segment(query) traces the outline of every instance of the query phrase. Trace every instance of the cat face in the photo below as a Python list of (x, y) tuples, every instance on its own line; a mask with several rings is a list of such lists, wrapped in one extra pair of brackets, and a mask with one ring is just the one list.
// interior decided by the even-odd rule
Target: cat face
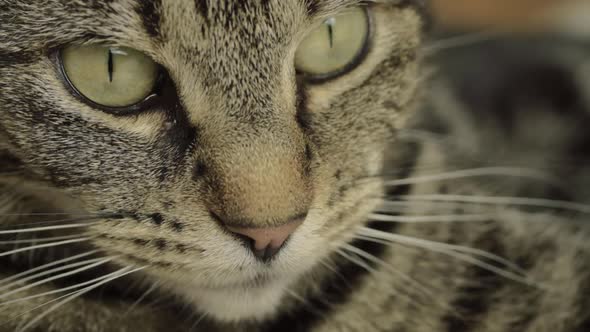
[[(262, 318), (273, 313), (289, 288), (345, 241), (349, 241), (363, 216), (373, 208), (380, 193), (380, 181), (371, 177), (380, 173), (384, 149), (409, 112), (416, 84), (416, 53), (422, 23), (414, 7), (387, 0), (361, 4), (352, 0), (300, 0), (251, 2), (235, 1), (142, 1), (120, 0), (99, 2), (53, 1), (11, 6), (0, 13), (0, 22), (6, 22), (4, 16), (15, 18), (0, 36), (0, 147), (32, 171), (23, 180), (35, 186), (55, 189), (54, 195), (69, 203), (59, 207), (65, 211), (98, 213), (101, 217), (83, 229), (92, 244), (123, 266), (147, 266), (142, 277), (157, 282), (215, 318), (227, 321)], [(366, 31), (354, 60), (335, 67), (334, 75), (316, 75), (313, 62), (322, 54), (311, 56), (309, 73), (295, 68), (301, 48), (312, 34), (354, 10), (366, 20)], [(105, 107), (83, 95), (99, 86), (101, 77), (123, 70), (112, 50), (134, 50), (155, 64), (151, 99), (130, 107)], [(73, 70), (88, 65), (83, 61), (65, 63), (68, 49), (95, 47), (106, 49), (109, 65), (94, 76), (70, 77)], [(113, 90), (116, 95), (144, 84), (138, 79)], [(151, 69), (137, 70), (134, 75), (148, 75)]]

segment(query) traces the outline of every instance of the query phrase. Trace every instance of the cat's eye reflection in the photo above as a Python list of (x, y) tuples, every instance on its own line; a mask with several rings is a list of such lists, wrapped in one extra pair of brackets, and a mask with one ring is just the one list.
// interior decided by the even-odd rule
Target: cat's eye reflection
[(111, 47), (99, 45), (91, 45), (89, 46), (70, 46), (63, 49), (60, 53), (60, 62), (68, 82), (77, 93), (92, 102), (101, 106), (116, 108), (123, 108), (132, 106), (143, 101), (153, 92), (159, 76), (159, 67), (151, 58), (136, 50), (124, 47)]
[(333, 17), (329, 18), (309, 34), (298, 47), (295, 57), (295, 65), (298, 72), (313, 80), (328, 80), (353, 69), (362, 59), (366, 52), (370, 31), (370, 22), (368, 10), (364, 8), (355, 8)]

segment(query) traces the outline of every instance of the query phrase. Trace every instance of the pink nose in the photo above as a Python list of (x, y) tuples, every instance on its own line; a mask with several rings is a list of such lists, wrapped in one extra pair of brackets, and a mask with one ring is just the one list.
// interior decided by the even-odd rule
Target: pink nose
[(234, 233), (247, 237), (253, 241), (253, 251), (257, 257), (266, 261), (273, 257), (278, 252), (289, 237), (303, 222), (303, 220), (298, 220), (278, 227), (266, 228), (244, 228), (227, 226), (227, 229)]

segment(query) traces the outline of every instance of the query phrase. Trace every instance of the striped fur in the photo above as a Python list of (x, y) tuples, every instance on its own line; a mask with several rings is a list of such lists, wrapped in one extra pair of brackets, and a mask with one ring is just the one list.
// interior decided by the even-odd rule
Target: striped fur
[[(0, 331), (28, 330), (35, 331), (377, 331), (400, 332), (585, 331), (590, 322), (587, 228), (582, 222), (589, 211), (516, 205), (446, 204), (412, 202), (416, 195), (527, 196), (590, 203), (586, 182), (588, 103), (569, 104), (568, 91), (550, 91), (545, 106), (531, 105), (521, 118), (457, 93), (461, 84), (480, 77), (443, 61), (443, 78), (432, 80), (432, 99), (418, 112), (420, 47), (424, 23), (424, 1), (286, 0), (234, 1), (195, 0), (0, 1)], [(136, 115), (117, 116), (92, 108), (71, 95), (56, 70), (55, 51), (70, 43), (100, 43), (129, 46), (147, 53), (166, 70), (167, 82), (155, 107)], [(357, 4), (369, 7), (375, 31), (367, 59), (350, 73), (323, 84), (306, 84), (292, 69), (294, 50), (313, 24)], [(218, 214), (244, 226), (273, 226), (288, 217), (308, 213), (305, 221), (274, 260), (263, 264), (215, 221)], [(443, 181), (388, 183), (458, 169), (498, 166), (547, 169), (567, 183), (561, 186), (523, 177), (472, 177)], [(485, 213), (486, 220), (466, 222), (400, 223), (378, 219), (453, 215), (457, 217)], [(544, 57), (539, 62), (575, 63), (585, 51), (575, 43), (566, 56)], [(467, 48), (441, 58), (474, 60), (467, 68), (485, 68)], [(529, 133), (526, 124), (536, 118), (546, 131)], [(378, 236), (394, 236), (404, 243), (388, 243)], [(442, 247), (412, 239), (434, 241), (457, 247)], [(32, 269), (39, 274), (37, 280), (22, 275)], [(470, 91), (484, 94), (498, 86), (492, 79), (486, 91)], [(75, 297), (62, 296), (79, 289), (88, 291)], [(527, 271), (528, 279), (521, 276), (512, 263)], [(506, 58), (515, 60), (523, 52), (517, 49)], [(554, 107), (571, 109), (569, 113), (555, 112)], [(513, 73), (506, 63), (498, 71)], [(500, 162), (495, 147), (503, 147)], [(563, 162), (576, 159), (575, 168)], [(540, 42), (540, 49), (555, 49)], [(22, 283), (10, 284), (15, 275)]]

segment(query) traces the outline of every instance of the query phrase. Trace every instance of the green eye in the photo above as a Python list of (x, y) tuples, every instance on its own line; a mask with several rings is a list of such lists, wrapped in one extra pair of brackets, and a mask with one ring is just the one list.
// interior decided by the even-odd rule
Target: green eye
[(323, 22), (321, 26), (317, 28), (308, 35), (300, 45), (295, 55), (295, 64), (297, 71), (314, 80), (324, 80), (332, 78), (351, 70), (358, 64), (366, 52), (370, 31), (370, 22), (367, 10), (363, 8), (355, 8), (337, 16), (332, 17)]
[(70, 46), (62, 50), (60, 60), (66, 78), (75, 91), (93, 103), (108, 108), (127, 108), (142, 102), (152, 95), (159, 76), (159, 69), (157, 64), (146, 55), (134, 49), (123, 47), (111, 47), (96, 45), (90, 46)]

